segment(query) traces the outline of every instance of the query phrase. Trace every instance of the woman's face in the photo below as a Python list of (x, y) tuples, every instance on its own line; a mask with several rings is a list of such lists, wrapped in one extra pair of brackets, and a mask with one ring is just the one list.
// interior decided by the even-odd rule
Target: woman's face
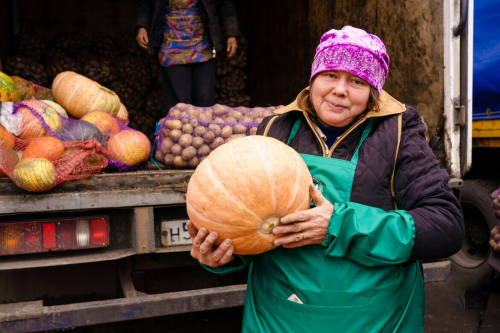
[(348, 72), (339, 70), (333, 70), (319, 73), (312, 82), (310, 94), (313, 105), (320, 120), (326, 125), (337, 127), (342, 127), (346, 126), (355, 120), (360, 114), (366, 110), (370, 94), (371, 88), (369, 83), (357, 76)]

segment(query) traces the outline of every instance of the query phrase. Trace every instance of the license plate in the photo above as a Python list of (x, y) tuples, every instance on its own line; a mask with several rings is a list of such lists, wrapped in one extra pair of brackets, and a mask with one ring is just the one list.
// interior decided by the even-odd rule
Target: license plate
[(187, 220), (177, 220), (173, 221), (163, 221), (161, 225), (161, 240), (162, 246), (171, 246), (192, 244), (191, 238), (189, 235), (186, 223), (187, 223)]

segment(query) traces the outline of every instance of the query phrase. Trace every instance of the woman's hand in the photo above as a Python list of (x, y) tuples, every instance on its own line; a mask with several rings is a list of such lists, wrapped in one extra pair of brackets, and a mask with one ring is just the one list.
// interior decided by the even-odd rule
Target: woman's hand
[(140, 28), (136, 37), (137, 41), (138, 41), (140, 46), (145, 49), (147, 50), (148, 48), (148, 37), (147, 30), (144, 28)]
[(214, 245), (218, 237), (217, 232), (208, 233), (207, 229), (202, 228), (198, 231), (191, 221), (187, 222), (188, 231), (191, 237), (193, 245), (191, 252), (191, 256), (199, 261), (203, 264), (210, 267), (218, 267), (226, 264), (234, 259), (233, 251), (235, 250), (231, 239), (227, 239), (221, 243), (218, 247)]
[(333, 205), (311, 184), (309, 189), (310, 194), (317, 206), (311, 209), (290, 214), (281, 218), (281, 225), (273, 228), (273, 234), (285, 234), (277, 239), (273, 242), (277, 246), (281, 245), (285, 248), (293, 248), (311, 244), (321, 244), (326, 238), (331, 217), (334, 212)]
[(227, 41), (227, 46), (228, 58), (231, 58), (235, 54), (237, 47), (237, 42), (236, 37), (229, 37)]

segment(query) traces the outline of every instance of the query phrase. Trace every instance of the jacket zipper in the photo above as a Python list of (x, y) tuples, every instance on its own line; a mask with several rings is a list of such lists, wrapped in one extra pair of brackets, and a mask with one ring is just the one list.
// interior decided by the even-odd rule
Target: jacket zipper
[(330, 151), (328, 155), (328, 157), (332, 157), (333, 152), (334, 150), (342, 140), (358, 126), (365, 121), (368, 118), (364, 117), (360, 119), (343, 134), (342, 136), (338, 137), (336, 141), (331, 148)]
[(309, 125), (316, 137), (320, 143), (322, 148), (322, 153), (323, 153), (322, 157), (327, 157), (327, 156), (329, 153), (328, 148), (319, 135), (316, 130), (311, 121), (307, 112), (303, 112), (306, 119)]

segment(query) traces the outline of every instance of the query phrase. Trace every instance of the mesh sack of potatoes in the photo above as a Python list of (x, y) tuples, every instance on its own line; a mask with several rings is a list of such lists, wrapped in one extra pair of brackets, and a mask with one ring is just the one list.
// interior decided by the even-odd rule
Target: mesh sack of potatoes
[(216, 148), (232, 140), (242, 137), (256, 134), (257, 127), (264, 117), (271, 116), (278, 107), (270, 107), (264, 108), (260, 107), (252, 108), (239, 107), (233, 108), (223, 105), (217, 104), (211, 107), (202, 108), (180, 103), (170, 109), (166, 118), (161, 120), (156, 134), (156, 142), (155, 160), (170, 168), (194, 168), (206, 158)]

